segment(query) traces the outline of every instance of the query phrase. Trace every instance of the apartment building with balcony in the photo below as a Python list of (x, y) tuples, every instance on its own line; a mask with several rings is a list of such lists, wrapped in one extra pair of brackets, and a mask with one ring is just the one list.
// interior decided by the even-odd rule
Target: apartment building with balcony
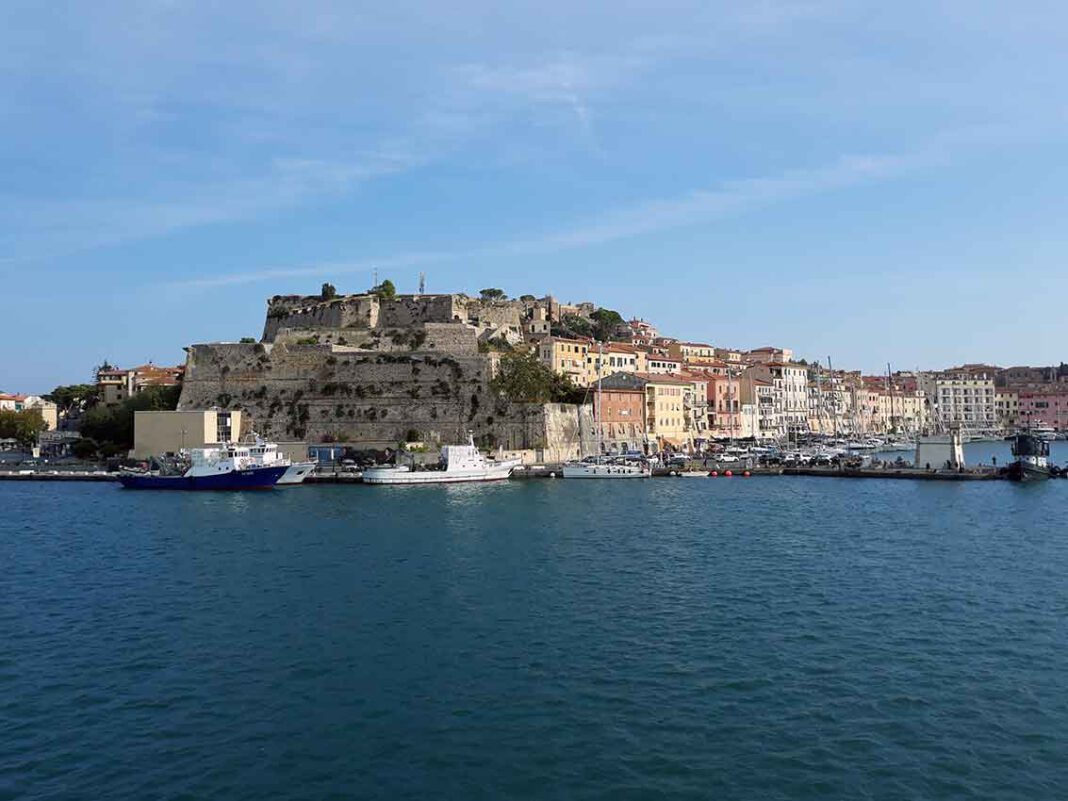
[(975, 364), (942, 372), (923, 374), (920, 378), (920, 386), (930, 402), (930, 423), (933, 428), (944, 432), (954, 426), (960, 426), (963, 432), (975, 435), (998, 431), (998, 422), (994, 373), (982, 369)]

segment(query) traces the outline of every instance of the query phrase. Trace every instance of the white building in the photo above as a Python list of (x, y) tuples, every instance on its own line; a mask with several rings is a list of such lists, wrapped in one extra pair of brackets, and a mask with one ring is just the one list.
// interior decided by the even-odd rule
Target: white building
[(998, 425), (997, 395), (994, 383), (994, 373), (972, 368), (959, 368), (939, 373), (928, 373), (921, 376), (920, 385), (930, 404), (930, 421), (933, 427), (941, 431), (946, 431), (958, 423), (965, 434), (979, 434), (997, 431)]

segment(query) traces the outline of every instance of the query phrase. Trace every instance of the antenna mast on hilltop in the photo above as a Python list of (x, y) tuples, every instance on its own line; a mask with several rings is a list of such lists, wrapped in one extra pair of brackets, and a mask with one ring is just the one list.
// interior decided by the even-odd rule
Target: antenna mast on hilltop
[(378, 287), (378, 270), (376, 266), (373, 270), (373, 287)]
[(426, 272), (420, 272), (419, 277), (419, 286), (418, 293), (421, 295), (425, 294)]

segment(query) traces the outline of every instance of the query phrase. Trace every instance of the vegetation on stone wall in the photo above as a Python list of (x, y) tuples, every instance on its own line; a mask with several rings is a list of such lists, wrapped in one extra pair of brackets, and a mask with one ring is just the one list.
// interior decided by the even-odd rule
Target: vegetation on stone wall
[(512, 352), (515, 348), (503, 337), (496, 337), (478, 342), (478, 353), (485, 353), (496, 352), (501, 353)]
[(502, 301), (507, 299), (507, 295), (501, 288), (487, 288), (480, 290), (481, 300), (492, 301), (500, 300)]
[(321, 288), (320, 297), (324, 300), (329, 300), (336, 297), (337, 293), (336, 289), (332, 283), (324, 282)]

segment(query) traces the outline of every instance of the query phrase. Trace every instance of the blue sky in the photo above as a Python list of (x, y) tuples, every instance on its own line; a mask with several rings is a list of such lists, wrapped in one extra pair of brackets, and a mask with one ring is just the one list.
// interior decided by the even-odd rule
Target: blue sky
[(345, 293), (370, 287), (373, 268), (409, 292), (425, 270), (430, 291), (475, 291), (486, 286), (600, 303), (653, 320), (667, 333), (739, 348), (782, 343), (800, 355), (873, 371), (983, 360), (1008, 364), (1059, 362), (1065, 354), (1066, 241), (1068, 12), (1054, 2), (855, 2), (437, 3), (261, 2), (7, 2), (0, 7), (0, 265), (6, 335), (0, 339), (0, 391), (38, 391), (88, 378), (95, 363), (180, 362), (184, 344), (260, 335), (266, 296), (315, 290), (327, 279)]

